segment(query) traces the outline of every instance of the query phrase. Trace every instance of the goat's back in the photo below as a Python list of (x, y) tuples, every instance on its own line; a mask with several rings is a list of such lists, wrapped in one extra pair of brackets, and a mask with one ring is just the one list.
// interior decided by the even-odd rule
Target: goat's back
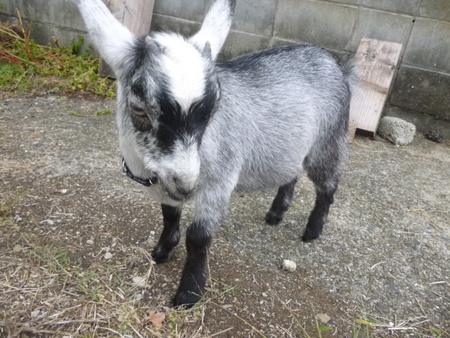
[(350, 95), (349, 84), (345, 74), (332, 55), (322, 48), (308, 44), (301, 44), (270, 49), (239, 57), (230, 61), (217, 63), (218, 76), (221, 87), (221, 99), (218, 109), (205, 133), (202, 148), (203, 160), (215, 167), (223, 170), (238, 171), (239, 179), (237, 189), (250, 190), (287, 183), (300, 173), (305, 157), (313, 153), (317, 153), (332, 140), (338, 152), (342, 150), (346, 132)]

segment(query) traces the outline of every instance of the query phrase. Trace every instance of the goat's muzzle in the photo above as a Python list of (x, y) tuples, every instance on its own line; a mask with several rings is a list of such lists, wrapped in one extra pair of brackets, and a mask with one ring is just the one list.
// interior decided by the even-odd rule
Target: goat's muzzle
[(197, 182), (188, 182), (176, 176), (171, 177), (166, 179), (161, 179), (159, 180), (164, 190), (171, 199), (178, 201), (182, 201), (190, 199), (194, 194), (197, 189)]

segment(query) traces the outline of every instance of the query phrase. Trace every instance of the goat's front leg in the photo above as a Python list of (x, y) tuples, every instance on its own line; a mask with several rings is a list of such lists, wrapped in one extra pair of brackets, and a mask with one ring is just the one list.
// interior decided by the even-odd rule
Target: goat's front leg
[(179, 287), (174, 299), (174, 306), (183, 306), (190, 307), (200, 300), (203, 294), (208, 274), (207, 270), (208, 250), (211, 243), (212, 237), (208, 230), (211, 229), (211, 225), (201, 221), (194, 221), (188, 228), (186, 234), (187, 259), (183, 271)]
[[(221, 186), (215, 184), (210, 187), (205, 187), (197, 193), (194, 220), (188, 228), (186, 232), (186, 239), (187, 259), (183, 270), (180, 284), (174, 299), (174, 305), (190, 307), (200, 300), (204, 292), (205, 285), (208, 277), (208, 252), (213, 236), (224, 217), (228, 206), (229, 199), (235, 185), (234, 181), (223, 182), (228, 183)], [(218, 181), (210, 179), (214, 183)]]
[(166, 262), (170, 260), (173, 254), (175, 248), (179, 242), (180, 236), (180, 220), (182, 211), (181, 207), (175, 207), (163, 204), (162, 205), (162, 210), (164, 226), (163, 230), (157, 245), (152, 252), (152, 256), (156, 263), (161, 263)]

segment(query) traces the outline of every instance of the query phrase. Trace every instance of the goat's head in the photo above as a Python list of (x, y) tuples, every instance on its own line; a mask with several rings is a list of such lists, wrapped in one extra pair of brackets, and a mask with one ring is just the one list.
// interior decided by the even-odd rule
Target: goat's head
[(172, 201), (181, 201), (190, 196), (197, 186), (200, 170), (199, 146), (208, 123), (214, 112), (220, 95), (220, 89), (215, 72), (215, 60), (229, 32), (235, 4), (235, 0), (217, 0), (208, 12), (199, 33), (187, 39), (175, 33), (158, 33), (143, 37), (136, 37), (113, 17), (101, 0), (78, 0), (79, 7), (93, 41), (103, 57), (115, 72), (118, 80), (118, 116), (119, 137), (122, 153), (132, 173), (143, 178), (158, 177), (162, 187)]

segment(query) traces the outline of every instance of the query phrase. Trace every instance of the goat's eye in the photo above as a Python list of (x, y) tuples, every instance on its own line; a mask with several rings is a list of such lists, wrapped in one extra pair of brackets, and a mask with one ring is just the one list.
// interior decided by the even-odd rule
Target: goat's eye
[(136, 106), (132, 105), (131, 107), (133, 114), (134, 114), (141, 117), (145, 117), (147, 116), (146, 112), (143, 108)]

